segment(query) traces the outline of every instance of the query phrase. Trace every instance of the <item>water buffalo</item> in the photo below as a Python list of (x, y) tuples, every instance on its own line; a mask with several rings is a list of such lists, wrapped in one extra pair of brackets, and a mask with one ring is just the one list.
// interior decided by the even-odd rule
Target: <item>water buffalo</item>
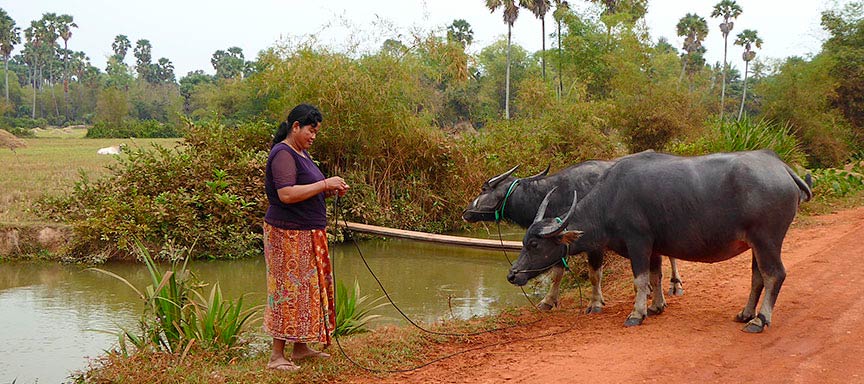
[[(548, 177), (549, 166), (545, 171), (530, 177), (519, 179), (512, 176), (518, 166), (488, 180), (482, 185), (480, 194), (463, 213), (463, 219), (469, 222), (508, 220), (527, 229), (532, 223), (544, 195), (554, 188), (558, 187), (558, 193), (552, 194), (548, 206), (548, 211), (557, 215), (564, 214), (570, 205), (572, 190), (582, 196), (586, 195), (615, 162), (592, 160), (573, 165)], [(599, 313), (604, 303), (601, 286), (604, 253), (602, 249), (588, 251), (589, 275), (592, 285), (592, 297), (587, 309), (586, 313)], [(564, 264), (563, 260), (546, 268), (551, 270), (552, 285), (548, 293), (538, 305), (539, 309), (550, 310), (558, 304), (560, 282), (563, 276)], [(683, 287), (675, 260), (671, 258), (672, 274), (669, 294), (678, 295), (683, 294)]]
[[(726, 260), (752, 248), (752, 275), (749, 301), (734, 320), (747, 324), (743, 329), (748, 332), (760, 332), (770, 324), (772, 311), (786, 274), (780, 257), (782, 242), (800, 203), (812, 197), (809, 174), (804, 182), (771, 150), (756, 151), (715, 154), (697, 157), (680, 157), (658, 153), (642, 153), (623, 158), (615, 163), (591, 191), (580, 200), (575, 196), (564, 218), (545, 218), (545, 211), (551, 199), (551, 191), (544, 199), (523, 239), (523, 247), (507, 278), (513, 284), (521, 286), (538, 274), (537, 270), (556, 263), (568, 254), (609, 249), (630, 260), (636, 291), (634, 309), (626, 319), (625, 326), (640, 325), (648, 314), (661, 314), (667, 306), (662, 290), (654, 290), (652, 306), (646, 306), (651, 286), (661, 284), (661, 254), (689, 261), (712, 263)], [(758, 316), (755, 309), (763, 290), (764, 294)]]

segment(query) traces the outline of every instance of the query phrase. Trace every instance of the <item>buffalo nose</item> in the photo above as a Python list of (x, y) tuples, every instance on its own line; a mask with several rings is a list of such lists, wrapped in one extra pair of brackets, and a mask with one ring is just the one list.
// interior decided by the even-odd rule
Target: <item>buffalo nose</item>
[(511, 284), (515, 284), (515, 282), (516, 276), (514, 272), (510, 271), (508, 274), (507, 279)]

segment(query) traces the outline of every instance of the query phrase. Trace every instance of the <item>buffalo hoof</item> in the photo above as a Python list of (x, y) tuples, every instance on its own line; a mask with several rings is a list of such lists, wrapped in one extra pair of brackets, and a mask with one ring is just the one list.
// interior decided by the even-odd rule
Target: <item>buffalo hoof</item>
[(756, 317), (752, 315), (744, 315), (742, 311), (741, 313), (737, 314), (734, 320), (739, 323), (747, 323), (754, 319)]
[(761, 324), (762, 323), (757, 324), (753, 321), (750, 321), (743, 329), (743, 331), (749, 333), (762, 333), (765, 327), (765, 326)]
[(764, 328), (769, 325), (766, 318), (760, 313), (757, 317), (749, 321), (743, 329), (744, 332), (751, 333), (759, 333), (763, 332)]
[(540, 302), (537, 306), (538, 309), (545, 312), (548, 311), (550, 311), (555, 307), (545, 302)]
[(656, 308), (652, 306), (648, 308), (648, 314), (651, 315), (658, 315), (663, 313), (666, 307), (666, 304), (664, 304), (658, 308)]
[(602, 306), (589, 306), (585, 311), (586, 314), (597, 314), (602, 312)]
[(675, 286), (669, 288), (668, 294), (672, 296), (683, 296), (684, 292), (683, 288), (681, 287), (673, 287)]
[(644, 317), (640, 318), (628, 318), (625, 322), (625, 327), (629, 327), (641, 325), (643, 323)]

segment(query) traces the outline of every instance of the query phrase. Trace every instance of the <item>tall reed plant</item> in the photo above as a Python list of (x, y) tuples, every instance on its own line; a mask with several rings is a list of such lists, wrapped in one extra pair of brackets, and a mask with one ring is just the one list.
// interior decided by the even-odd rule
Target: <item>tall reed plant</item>
[(256, 313), (260, 310), (260, 306), (243, 309), (242, 297), (234, 301), (224, 300), (218, 283), (214, 284), (207, 299), (198, 291), (206, 285), (201, 283), (188, 268), (189, 255), (175, 254), (170, 257), (172, 261), (169, 269), (163, 271), (155, 262), (146, 247), (136, 240), (135, 245), (138, 255), (144, 262), (149, 273), (150, 284), (141, 290), (126, 279), (109, 271), (97, 268), (89, 269), (112, 277), (122, 282), (132, 289), (144, 301), (144, 310), (139, 321), (139, 332), (121, 327), (119, 331), (113, 333), (117, 335), (120, 352), (125, 355), (129, 354), (128, 342), (138, 350), (147, 348), (174, 353), (187, 353), (195, 342), (211, 349), (231, 349), (235, 347), (240, 335)]
[(348, 290), (340, 280), (337, 285), (335, 295), (336, 325), (335, 336), (341, 336), (364, 332), (368, 331), (368, 326), (371, 321), (382, 316), (370, 313), (373, 311), (390, 304), (389, 302), (381, 302), (386, 296), (381, 296), (371, 300), (369, 295), (361, 295), (359, 284), (355, 279), (352, 292)]

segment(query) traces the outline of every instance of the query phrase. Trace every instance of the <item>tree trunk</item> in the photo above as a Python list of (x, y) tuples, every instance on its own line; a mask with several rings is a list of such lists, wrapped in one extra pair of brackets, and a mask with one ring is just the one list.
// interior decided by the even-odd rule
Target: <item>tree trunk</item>
[(727, 62), (728, 40), (728, 33), (724, 37), (724, 59), (722, 71), (722, 81), (721, 96), (720, 115), (720, 119), (722, 122), (724, 113), (725, 105), (726, 76), (727, 68)]
[(37, 80), (37, 73), (36, 68), (38, 68), (38, 58), (34, 58), (34, 69), (32, 78), (33, 82), (33, 94), (32, 103), (31, 118), (35, 120), (36, 102)]
[(545, 49), (545, 17), (541, 20), (542, 42), (541, 60), (542, 66), (542, 77), (545, 84), (546, 78), (546, 72)]
[(559, 101), (563, 96), (563, 82), (562, 63), (562, 59), (561, 54), (562, 50), (561, 45), (561, 23), (562, 22), (558, 21), (558, 69), (559, 85), (558, 83), (559, 93), (558, 91)]
[(69, 119), (69, 107), (68, 84), (69, 80), (68, 69), (68, 40), (64, 40), (64, 77), (63, 81), (64, 87), (64, 93), (65, 115), (65, 120), (68, 121)]
[(510, 88), (510, 64), (511, 56), (510, 52), (511, 44), (511, 27), (508, 23), (508, 42), (507, 46), (506, 67), (505, 95), (505, 117), (508, 121), (510, 118), (509, 102)]
[(746, 97), (747, 82), (748, 74), (749, 61), (745, 61), (745, 70), (744, 75), (743, 86), (742, 99), (739, 111), (738, 120), (739, 121), (741, 120), (743, 113), (744, 105)]
[(5, 97), (7, 104), (9, 101), (9, 96), (8, 75), (8, 56), (4, 56), (4, 65), (5, 85)]

